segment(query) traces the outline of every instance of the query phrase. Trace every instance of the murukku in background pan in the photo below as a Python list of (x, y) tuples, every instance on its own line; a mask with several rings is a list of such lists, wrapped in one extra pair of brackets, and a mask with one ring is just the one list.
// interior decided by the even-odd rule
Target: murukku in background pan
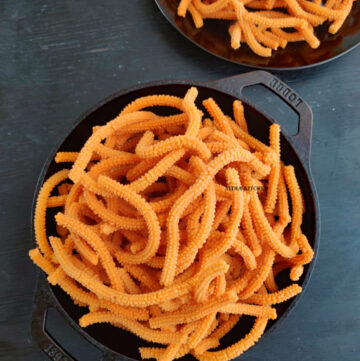
[(356, 0), (330, 0), (313, 2), (306, 0), (180, 0), (177, 13), (184, 18), (189, 11), (197, 28), (201, 28), (207, 19), (229, 20), (229, 34), (230, 40), (229, 44), (234, 49), (239, 49), (242, 43), (246, 43), (255, 54), (264, 57), (271, 57), (273, 50), (284, 48), (291, 42), (305, 41), (314, 49), (319, 48), (320, 42), (313, 31), (318, 27), (326, 24), (329, 34), (336, 34), (347, 19)]

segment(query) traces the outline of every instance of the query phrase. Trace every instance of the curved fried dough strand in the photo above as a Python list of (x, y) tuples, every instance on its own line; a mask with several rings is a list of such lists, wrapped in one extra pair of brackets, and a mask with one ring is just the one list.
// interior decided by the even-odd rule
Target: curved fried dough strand
[(34, 224), (34, 228), (36, 241), (39, 248), (46, 258), (51, 258), (52, 253), (53, 253), (47, 239), (46, 228), (46, 212), (48, 200), (51, 193), (54, 188), (68, 177), (69, 173), (69, 169), (63, 169), (48, 178), (40, 189), (36, 203), (35, 209)]
[(259, 294), (255, 294), (250, 297), (246, 299), (246, 302), (251, 303), (262, 305), (272, 305), (276, 304), (281, 303), (295, 296), (300, 293), (302, 289), (299, 285), (295, 284), (293, 284), (279, 291), (272, 293), (271, 293), (264, 295)]
[(115, 322), (123, 325), (127, 329), (147, 341), (165, 344), (178, 342), (183, 344), (184, 338), (179, 337), (178, 333), (172, 333), (161, 331), (153, 330), (134, 320), (128, 319), (114, 313), (108, 312), (93, 312), (85, 315), (80, 318), (79, 323), (81, 327), (86, 327), (93, 324), (98, 323), (106, 323)]
[(264, 332), (268, 321), (268, 319), (264, 318), (257, 318), (250, 332), (242, 339), (233, 345), (224, 349), (220, 351), (206, 352), (200, 355), (195, 355), (200, 361), (227, 361), (237, 357), (252, 346), (257, 342)]
[(284, 257), (291, 258), (295, 256), (294, 250), (290, 247), (281, 242), (273, 230), (265, 216), (261, 203), (258, 196), (255, 192), (251, 192), (250, 197), (250, 206), (255, 222), (259, 225), (264, 239), (269, 245), (272, 249)]
[(264, 209), (266, 213), (273, 213), (278, 195), (279, 181), (281, 168), (280, 157), (280, 126), (277, 124), (272, 124), (270, 127), (270, 136), (269, 134), (270, 142), (270, 147), (276, 152), (277, 158), (276, 162), (272, 166), (269, 177), (268, 186), (267, 196)]

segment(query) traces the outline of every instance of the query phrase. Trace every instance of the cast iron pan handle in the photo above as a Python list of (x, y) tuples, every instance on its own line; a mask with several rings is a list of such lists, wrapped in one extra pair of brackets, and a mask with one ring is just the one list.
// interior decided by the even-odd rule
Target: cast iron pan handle
[(32, 336), (42, 350), (42, 351), (46, 353), (49, 358), (54, 361), (76, 361), (73, 357), (68, 354), (62, 347), (58, 345), (54, 339), (46, 332), (45, 325), (47, 314), (48, 309), (54, 305), (51, 299), (48, 291), (45, 287), (44, 282), (40, 276), (38, 280), (38, 284), (35, 296), (34, 306), (32, 315), (31, 330)]
[[(48, 309), (52, 307), (56, 309), (58, 308), (49, 292), (49, 287), (43, 275), (39, 275), (37, 288), (34, 301), (31, 325), (31, 333), (33, 338), (44, 353), (48, 356), (50, 360), (57, 361), (78, 361), (66, 351), (47, 333), (45, 326)], [(101, 361), (118, 361), (131, 360), (127, 358), (119, 358), (111, 350), (102, 350), (103, 353)]]
[(254, 85), (262, 85), (264, 86), (277, 95), (295, 111), (299, 116), (299, 125), (297, 134), (290, 136), (288, 136), (293, 144), (298, 154), (307, 166), (309, 163), (311, 148), (311, 143), (313, 120), (313, 116), (312, 111), (309, 105), (292, 89), (278, 78), (271, 74), (265, 71), (255, 71), (223, 79), (208, 84), (239, 97), (249, 104), (253, 103), (243, 96), (243, 88)]

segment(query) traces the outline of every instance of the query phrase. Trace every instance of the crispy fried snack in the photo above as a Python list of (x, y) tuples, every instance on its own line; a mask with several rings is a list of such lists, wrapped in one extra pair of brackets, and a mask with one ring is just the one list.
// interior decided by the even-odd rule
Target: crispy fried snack
[[(195, 103), (198, 93), (197, 88), (190, 88), (184, 98), (167, 95), (157, 95), (140, 98), (130, 104), (114, 119), (103, 126), (95, 127), (93, 133), (79, 152), (58, 152), (54, 160), (59, 163), (72, 164), (71, 170), (65, 168), (47, 179), (39, 192), (34, 219), (37, 247), (29, 252), (30, 259), (46, 273), (51, 284), (60, 286), (77, 304), (90, 310), (78, 321), (82, 327), (105, 322), (124, 329), (150, 342), (161, 344), (166, 348), (143, 347), (139, 350), (143, 359), (152, 358), (163, 361), (171, 361), (191, 352), (198, 360), (230, 360), (248, 349), (261, 337), (269, 319), (277, 319), (275, 304), (285, 301), (301, 292), (301, 287), (295, 283), (279, 291), (275, 277), (282, 269), (290, 269), (290, 280), (298, 281), (306, 264), (311, 263), (314, 253), (301, 228), (304, 210), (303, 197), (292, 166), (281, 163), (280, 126), (274, 123), (269, 130), (269, 146), (250, 135), (242, 103), (237, 99), (233, 105), (235, 121), (223, 112), (212, 97), (203, 102), (204, 109), (200, 110)], [(212, 351), (243, 315), (254, 317), (255, 321), (250, 333), (232, 346), (219, 351)], [(182, 6), (192, 5), (200, 12), (221, 11), (228, 2), (221, 0), (205, 5), (198, 1), (182, 2)], [(46, 230), (48, 208), (56, 208), (57, 236), (50, 236)], [(160, 106), (177, 108), (177, 114), (163, 117), (151, 111)], [(206, 110), (211, 118), (203, 116)]]

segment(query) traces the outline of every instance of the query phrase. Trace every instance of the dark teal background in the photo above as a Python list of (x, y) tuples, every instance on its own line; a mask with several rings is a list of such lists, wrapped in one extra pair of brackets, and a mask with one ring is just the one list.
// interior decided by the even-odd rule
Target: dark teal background
[[(244, 72), (248, 69), (225, 62), (209, 55), (188, 42), (166, 22), (152, 0), (51, 0), (1, 0), (0, 5), (0, 361), (41, 361), (47, 358), (32, 341), (29, 328), (36, 277), (35, 267), (28, 261), (27, 253), (33, 243), (29, 235), (31, 203), (36, 180), (49, 151), (63, 138), (78, 116), (98, 101), (119, 90), (142, 82), (165, 79), (211, 80)], [(360, 360), (360, 157), (360, 47), (340, 59), (317, 68), (276, 74), (310, 103), (314, 113), (312, 168), (319, 195), (322, 219), (321, 241), (317, 264), (308, 288), (300, 303), (281, 327), (240, 358), (245, 361), (353, 361)], [(74, 336), (68, 327), (56, 324), (56, 334), (63, 337), (68, 348), (75, 349), (80, 361), (100, 359)], [(285, 108), (275, 109), (275, 113), (293, 130), (293, 116)], [(269, 96), (256, 89), (249, 93), (267, 103), (274, 109), (278, 104)]]

